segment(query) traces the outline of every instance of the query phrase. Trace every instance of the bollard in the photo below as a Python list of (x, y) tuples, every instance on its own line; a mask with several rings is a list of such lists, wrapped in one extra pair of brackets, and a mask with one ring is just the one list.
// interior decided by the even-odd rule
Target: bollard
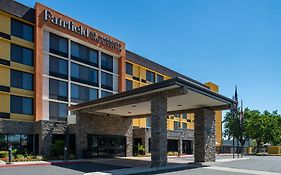
[(8, 163), (11, 164), (12, 160), (12, 144), (9, 144), (8, 148), (9, 158)]
[(67, 161), (67, 149), (68, 149), (66, 145), (64, 148), (64, 161)]

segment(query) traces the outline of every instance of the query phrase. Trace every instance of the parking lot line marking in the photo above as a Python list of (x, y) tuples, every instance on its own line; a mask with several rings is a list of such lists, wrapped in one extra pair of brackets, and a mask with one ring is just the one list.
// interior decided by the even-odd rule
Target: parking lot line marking
[(272, 172), (264, 171), (253, 170), (241, 169), (236, 168), (222, 167), (215, 166), (211, 166), (209, 167), (202, 167), (205, 169), (209, 169), (223, 171), (231, 172), (242, 173), (248, 174), (259, 175), (263, 175), (267, 174), (274, 175), (281, 175), (281, 173)]

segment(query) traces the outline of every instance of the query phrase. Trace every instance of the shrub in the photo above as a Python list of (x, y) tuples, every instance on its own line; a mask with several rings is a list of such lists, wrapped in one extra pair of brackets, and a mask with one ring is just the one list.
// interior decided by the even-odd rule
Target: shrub
[(7, 158), (8, 156), (8, 151), (0, 151), (0, 158)]
[(64, 141), (62, 140), (58, 140), (56, 141), (55, 142), (55, 143), (51, 145), (51, 152), (53, 156), (56, 156), (63, 155), (64, 149)]
[(75, 155), (73, 154), (69, 154), (68, 159), (72, 159), (71, 160), (75, 159)]
[(43, 160), (43, 156), (37, 155), (36, 158), (37, 161), (39, 161)]
[(16, 154), (15, 157), (17, 159), (24, 159), (25, 158), (24, 155), (18, 154)]
[(14, 155), (17, 153), (17, 149), (13, 149), (12, 152), (13, 156)]

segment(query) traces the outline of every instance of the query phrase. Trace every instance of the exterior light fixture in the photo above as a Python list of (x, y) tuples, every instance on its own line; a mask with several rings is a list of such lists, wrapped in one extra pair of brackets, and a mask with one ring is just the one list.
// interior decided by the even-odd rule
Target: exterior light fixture
[(131, 114), (130, 110), (128, 113), (129, 114)]
[(178, 107), (182, 107), (182, 105), (177, 105)]
[(136, 108), (136, 105), (132, 105), (133, 108)]

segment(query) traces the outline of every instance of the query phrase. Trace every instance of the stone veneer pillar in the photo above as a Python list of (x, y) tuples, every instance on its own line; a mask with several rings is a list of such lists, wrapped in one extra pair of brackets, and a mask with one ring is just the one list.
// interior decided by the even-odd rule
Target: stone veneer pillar
[(76, 156), (79, 160), (80, 159), (84, 158), (83, 151), (87, 149), (87, 132), (83, 131), (83, 125), (84, 127), (83, 118), (86, 118), (86, 114), (80, 113), (82, 112), (77, 112), (76, 115), (76, 147)]
[(178, 141), (178, 156), (182, 155), (183, 151), (182, 146), (183, 148), (183, 143), (181, 135), (183, 133), (180, 133), (180, 137)]
[(158, 97), (154, 97), (151, 101), (151, 153), (151, 166), (153, 167), (157, 167), (166, 166), (167, 162), (167, 100), (166, 98), (161, 96), (156, 96)]
[(195, 116), (194, 137), (194, 145), (195, 149), (194, 154), (194, 161), (197, 162), (202, 162), (215, 161), (215, 112), (211, 110), (205, 109), (200, 109), (195, 112)]

